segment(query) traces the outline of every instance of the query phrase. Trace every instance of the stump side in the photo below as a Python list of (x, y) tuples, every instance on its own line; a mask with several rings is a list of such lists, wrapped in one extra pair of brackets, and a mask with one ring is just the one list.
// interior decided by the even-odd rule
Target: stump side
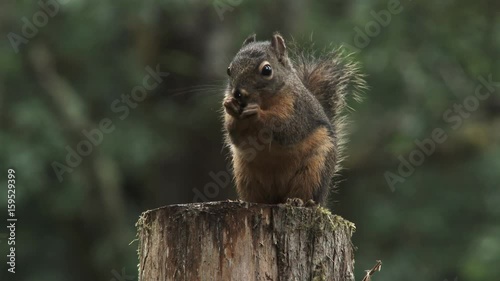
[(295, 207), (288, 205), (268, 205), (239, 202), (226, 201), (198, 204), (173, 205), (144, 212), (137, 223), (139, 242), (139, 279), (144, 281), (155, 280), (312, 280), (354, 280), (353, 268), (354, 262), (351, 237), (355, 229), (354, 224), (332, 214), (325, 209), (316, 207)]

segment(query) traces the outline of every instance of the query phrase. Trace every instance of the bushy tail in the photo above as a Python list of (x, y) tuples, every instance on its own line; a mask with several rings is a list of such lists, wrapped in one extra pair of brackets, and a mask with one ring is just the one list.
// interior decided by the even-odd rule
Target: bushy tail
[(360, 70), (359, 64), (352, 59), (352, 54), (347, 54), (342, 47), (327, 52), (323, 52), (317, 55), (308, 49), (300, 52), (293, 52), (299, 48), (295, 47), (291, 56), (298, 75), (308, 90), (319, 100), (325, 111), (328, 117), (334, 121), (346, 106), (346, 100), (349, 96), (358, 101), (361, 101), (361, 94), (367, 87), (364, 77)]
[(343, 112), (347, 105), (346, 99), (352, 98), (357, 101), (361, 101), (361, 94), (367, 89), (367, 85), (364, 79), (365, 75), (361, 73), (359, 64), (354, 61), (351, 54), (346, 53), (342, 47), (316, 54), (313, 50), (313, 46), (306, 48), (300, 47), (294, 42), (291, 49), (291, 59), (298, 75), (307, 89), (318, 99), (325, 112), (330, 119), (334, 128), (337, 144), (337, 159), (336, 172), (340, 169), (339, 165), (342, 160), (342, 150), (345, 139), (343, 136), (346, 119)]

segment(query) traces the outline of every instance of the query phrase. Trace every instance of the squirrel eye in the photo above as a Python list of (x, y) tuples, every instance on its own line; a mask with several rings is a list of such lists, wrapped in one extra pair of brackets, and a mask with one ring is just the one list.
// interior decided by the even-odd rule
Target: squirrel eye
[(272, 69), (270, 65), (268, 64), (264, 65), (264, 66), (261, 71), (261, 74), (265, 76), (268, 76), (272, 74)]
[(273, 73), (272, 68), (268, 61), (265, 61), (261, 63), (259, 67), (260, 73), (266, 79), (271, 79)]
[(230, 76), (231, 76), (231, 70), (229, 66), (227, 69), (227, 75)]
[(241, 91), (240, 90), (236, 90), (234, 93), (234, 97), (237, 99), (241, 99), (242, 97)]

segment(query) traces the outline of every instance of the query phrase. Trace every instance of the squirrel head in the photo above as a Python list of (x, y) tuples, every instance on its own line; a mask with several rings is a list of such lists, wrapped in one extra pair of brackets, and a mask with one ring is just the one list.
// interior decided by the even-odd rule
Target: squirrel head
[(278, 92), (282, 88), (293, 73), (293, 68), (287, 53), (287, 49), (283, 38), (280, 34), (275, 33), (270, 41), (257, 42), (255, 33), (251, 35), (244, 41), (242, 46), (228, 67), (227, 72), (229, 79), (228, 89), (225, 95), (232, 96), (240, 102), (242, 107), (249, 103), (255, 102), (260, 104), (261, 100)]

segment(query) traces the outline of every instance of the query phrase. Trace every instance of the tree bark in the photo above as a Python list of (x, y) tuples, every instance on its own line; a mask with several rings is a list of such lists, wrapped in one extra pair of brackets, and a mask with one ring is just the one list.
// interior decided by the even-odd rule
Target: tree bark
[(145, 281), (156, 280), (276, 280), (314, 280), (354, 280), (353, 268), (354, 262), (351, 236), (355, 229), (354, 224), (319, 207), (296, 207), (288, 204), (272, 205), (254, 204), (238, 201), (227, 201), (197, 204), (173, 205), (144, 212), (138, 221), (139, 255), (139, 280)]

